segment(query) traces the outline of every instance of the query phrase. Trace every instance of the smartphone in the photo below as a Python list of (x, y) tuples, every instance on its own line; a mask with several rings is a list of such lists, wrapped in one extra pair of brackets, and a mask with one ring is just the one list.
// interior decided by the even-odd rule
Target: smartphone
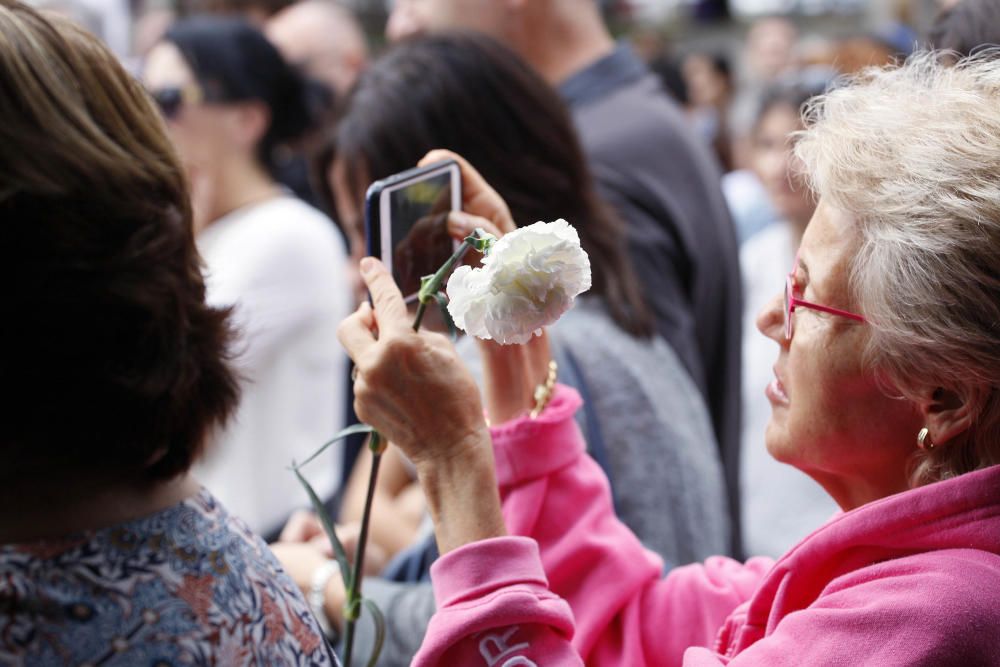
[(459, 244), (448, 235), (447, 224), (448, 213), (461, 209), (461, 178), (459, 166), (454, 160), (448, 160), (405, 171), (375, 182), (367, 190), (365, 208), (365, 226), (368, 254), (379, 258), (392, 273), (402, 293), (409, 303), (415, 300), (423, 276), (435, 273), (453, 253)]

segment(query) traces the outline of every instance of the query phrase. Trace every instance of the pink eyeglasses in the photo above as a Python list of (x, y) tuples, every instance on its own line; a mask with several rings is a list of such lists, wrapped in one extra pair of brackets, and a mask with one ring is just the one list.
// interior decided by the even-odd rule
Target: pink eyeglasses
[(784, 332), (786, 340), (791, 340), (794, 332), (793, 315), (795, 308), (799, 306), (851, 319), (862, 323), (866, 321), (863, 316), (853, 313), (814, 303), (800, 299), (794, 296), (794, 275), (795, 269), (798, 265), (798, 256), (796, 256), (792, 271), (787, 275), (784, 300)]

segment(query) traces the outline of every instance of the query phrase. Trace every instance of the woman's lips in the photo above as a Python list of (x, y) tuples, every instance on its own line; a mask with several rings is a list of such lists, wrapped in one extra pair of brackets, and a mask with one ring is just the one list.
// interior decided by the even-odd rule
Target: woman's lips
[(773, 405), (789, 405), (789, 400), (784, 387), (776, 373), (775, 377), (765, 390), (766, 395)]

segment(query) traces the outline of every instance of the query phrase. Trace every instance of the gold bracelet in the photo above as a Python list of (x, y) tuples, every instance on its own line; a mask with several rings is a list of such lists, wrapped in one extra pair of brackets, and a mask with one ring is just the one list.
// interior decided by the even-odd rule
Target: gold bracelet
[(530, 413), (530, 417), (534, 419), (541, 415), (551, 399), (557, 379), (558, 367), (556, 361), (552, 360), (548, 366), (548, 374), (544, 384), (537, 385), (534, 393), (535, 405)]

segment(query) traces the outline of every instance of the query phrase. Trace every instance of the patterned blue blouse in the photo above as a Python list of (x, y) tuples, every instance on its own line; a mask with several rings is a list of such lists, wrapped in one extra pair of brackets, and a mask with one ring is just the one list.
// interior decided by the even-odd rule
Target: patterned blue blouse
[(206, 490), (166, 510), (128, 523), (60, 540), (0, 546), (0, 665), (86, 665), (162, 667), (188, 665), (289, 665), (322, 666), (338, 664), (301, 594), (263, 542), (239, 520), (233, 517)]

